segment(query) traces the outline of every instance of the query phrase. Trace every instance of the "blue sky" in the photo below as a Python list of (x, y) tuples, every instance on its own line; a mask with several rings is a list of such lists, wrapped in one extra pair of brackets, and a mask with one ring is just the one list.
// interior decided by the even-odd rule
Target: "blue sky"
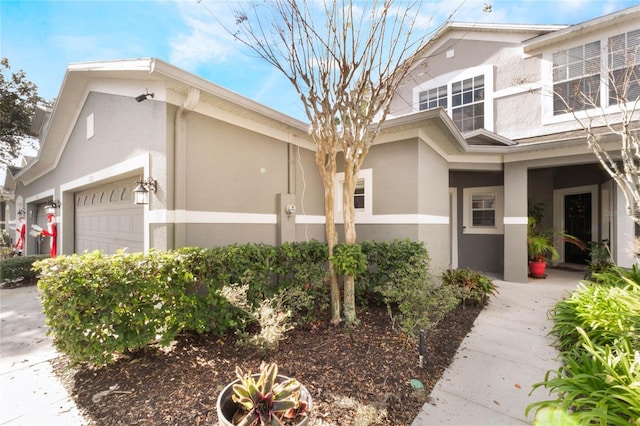
[[(218, 0), (183, 0), (179, 1), (125, 0), (98, 1), (94, 0), (0, 0), (0, 56), (9, 58), (13, 71), (24, 69), (28, 79), (38, 85), (41, 97), (51, 99), (57, 96), (68, 63), (128, 58), (157, 57), (257, 101), (298, 118), (305, 119), (297, 97), (286, 80), (273, 68), (246, 51), (221, 28), (216, 19), (233, 26), (230, 1)], [(574, 24), (635, 5), (640, 4), (640, 0), (466, 0), (452, 19), (458, 21), (547, 24)], [(423, 2), (423, 14), (433, 17), (428, 32), (442, 24), (453, 8), (461, 3), (450, 0), (433, 0)], [(485, 3), (492, 3), (492, 13), (481, 12)]]

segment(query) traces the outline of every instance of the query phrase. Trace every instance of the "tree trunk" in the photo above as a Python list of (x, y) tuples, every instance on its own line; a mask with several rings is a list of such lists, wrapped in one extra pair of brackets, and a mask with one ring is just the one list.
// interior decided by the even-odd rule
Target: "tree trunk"
[[(316, 153), (316, 162), (318, 166), (324, 187), (325, 211), (325, 234), (327, 241), (329, 258), (333, 256), (333, 251), (338, 239), (335, 224), (335, 216), (334, 209), (335, 201), (334, 178), (336, 171), (336, 156), (335, 152), (326, 153), (318, 144), (318, 149)], [(341, 313), (340, 290), (337, 275), (331, 262), (329, 262), (330, 282), (331, 324), (337, 324), (341, 322)]]
[[(345, 159), (345, 177), (343, 191), (343, 214), (344, 222), (345, 244), (356, 244), (356, 239), (354, 193), (357, 181), (357, 170), (354, 174), (354, 168), (349, 159)], [(346, 327), (355, 327), (358, 323), (355, 304), (355, 277), (351, 275), (343, 277), (344, 294), (343, 304), (345, 323)]]

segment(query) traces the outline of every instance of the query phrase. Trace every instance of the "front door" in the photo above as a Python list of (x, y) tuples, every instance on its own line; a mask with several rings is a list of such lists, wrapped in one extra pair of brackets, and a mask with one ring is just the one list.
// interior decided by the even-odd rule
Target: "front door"
[[(571, 194), (564, 197), (564, 216), (565, 232), (570, 235), (575, 236), (586, 244), (592, 241), (592, 195), (589, 191), (588, 193)], [(564, 242), (565, 263), (586, 264), (589, 258), (589, 254), (588, 250), (582, 250), (570, 243)]]

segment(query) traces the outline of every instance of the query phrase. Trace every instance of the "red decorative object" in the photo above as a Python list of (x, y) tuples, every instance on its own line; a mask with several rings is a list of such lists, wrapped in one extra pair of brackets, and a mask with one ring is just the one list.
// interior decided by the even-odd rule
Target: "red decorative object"
[(530, 274), (532, 277), (541, 278), (545, 277), (546, 266), (546, 262), (544, 261), (529, 261), (529, 268)]
[(50, 257), (55, 258), (57, 255), (57, 230), (56, 219), (55, 214), (51, 213), (47, 214), (48, 223), (47, 230), (42, 229), (41, 235), (50, 237)]

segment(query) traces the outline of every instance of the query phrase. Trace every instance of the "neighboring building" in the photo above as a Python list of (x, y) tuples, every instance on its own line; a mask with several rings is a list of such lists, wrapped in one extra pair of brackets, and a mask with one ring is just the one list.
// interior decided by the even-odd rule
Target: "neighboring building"
[[(601, 63), (606, 69), (610, 42), (640, 46), (640, 6), (573, 26), (501, 25), (447, 23), (436, 33), (394, 100), (391, 115), (363, 164), (356, 193), (358, 240), (405, 238), (426, 241), (434, 268), (461, 267), (502, 274), (507, 281), (527, 281), (526, 228), (528, 202), (545, 205), (544, 227), (556, 227), (590, 241), (610, 240), (616, 262), (628, 266), (634, 261), (625, 248), (636, 232), (632, 221), (625, 215), (624, 200), (585, 143), (584, 134), (572, 116), (561, 112), (551, 93), (584, 76), (585, 64)], [(252, 242), (275, 243), (313, 238), (324, 240), (324, 197), (306, 124), (266, 107), (154, 58), (70, 65), (53, 111), (40, 111), (35, 121), (42, 137), (39, 156), (6, 179), (16, 196), (6, 215), (14, 218), (17, 208), (27, 211), (27, 223), (45, 225), (44, 203), (60, 200), (58, 236), (59, 254), (101, 249), (108, 253), (127, 246), (130, 251)], [(139, 176), (158, 181), (145, 206), (132, 203)], [(585, 263), (585, 255), (559, 246), (562, 263)], [(34, 241), (28, 241), (27, 253), (38, 251)], [(613, 137), (603, 131), (602, 140)]]

